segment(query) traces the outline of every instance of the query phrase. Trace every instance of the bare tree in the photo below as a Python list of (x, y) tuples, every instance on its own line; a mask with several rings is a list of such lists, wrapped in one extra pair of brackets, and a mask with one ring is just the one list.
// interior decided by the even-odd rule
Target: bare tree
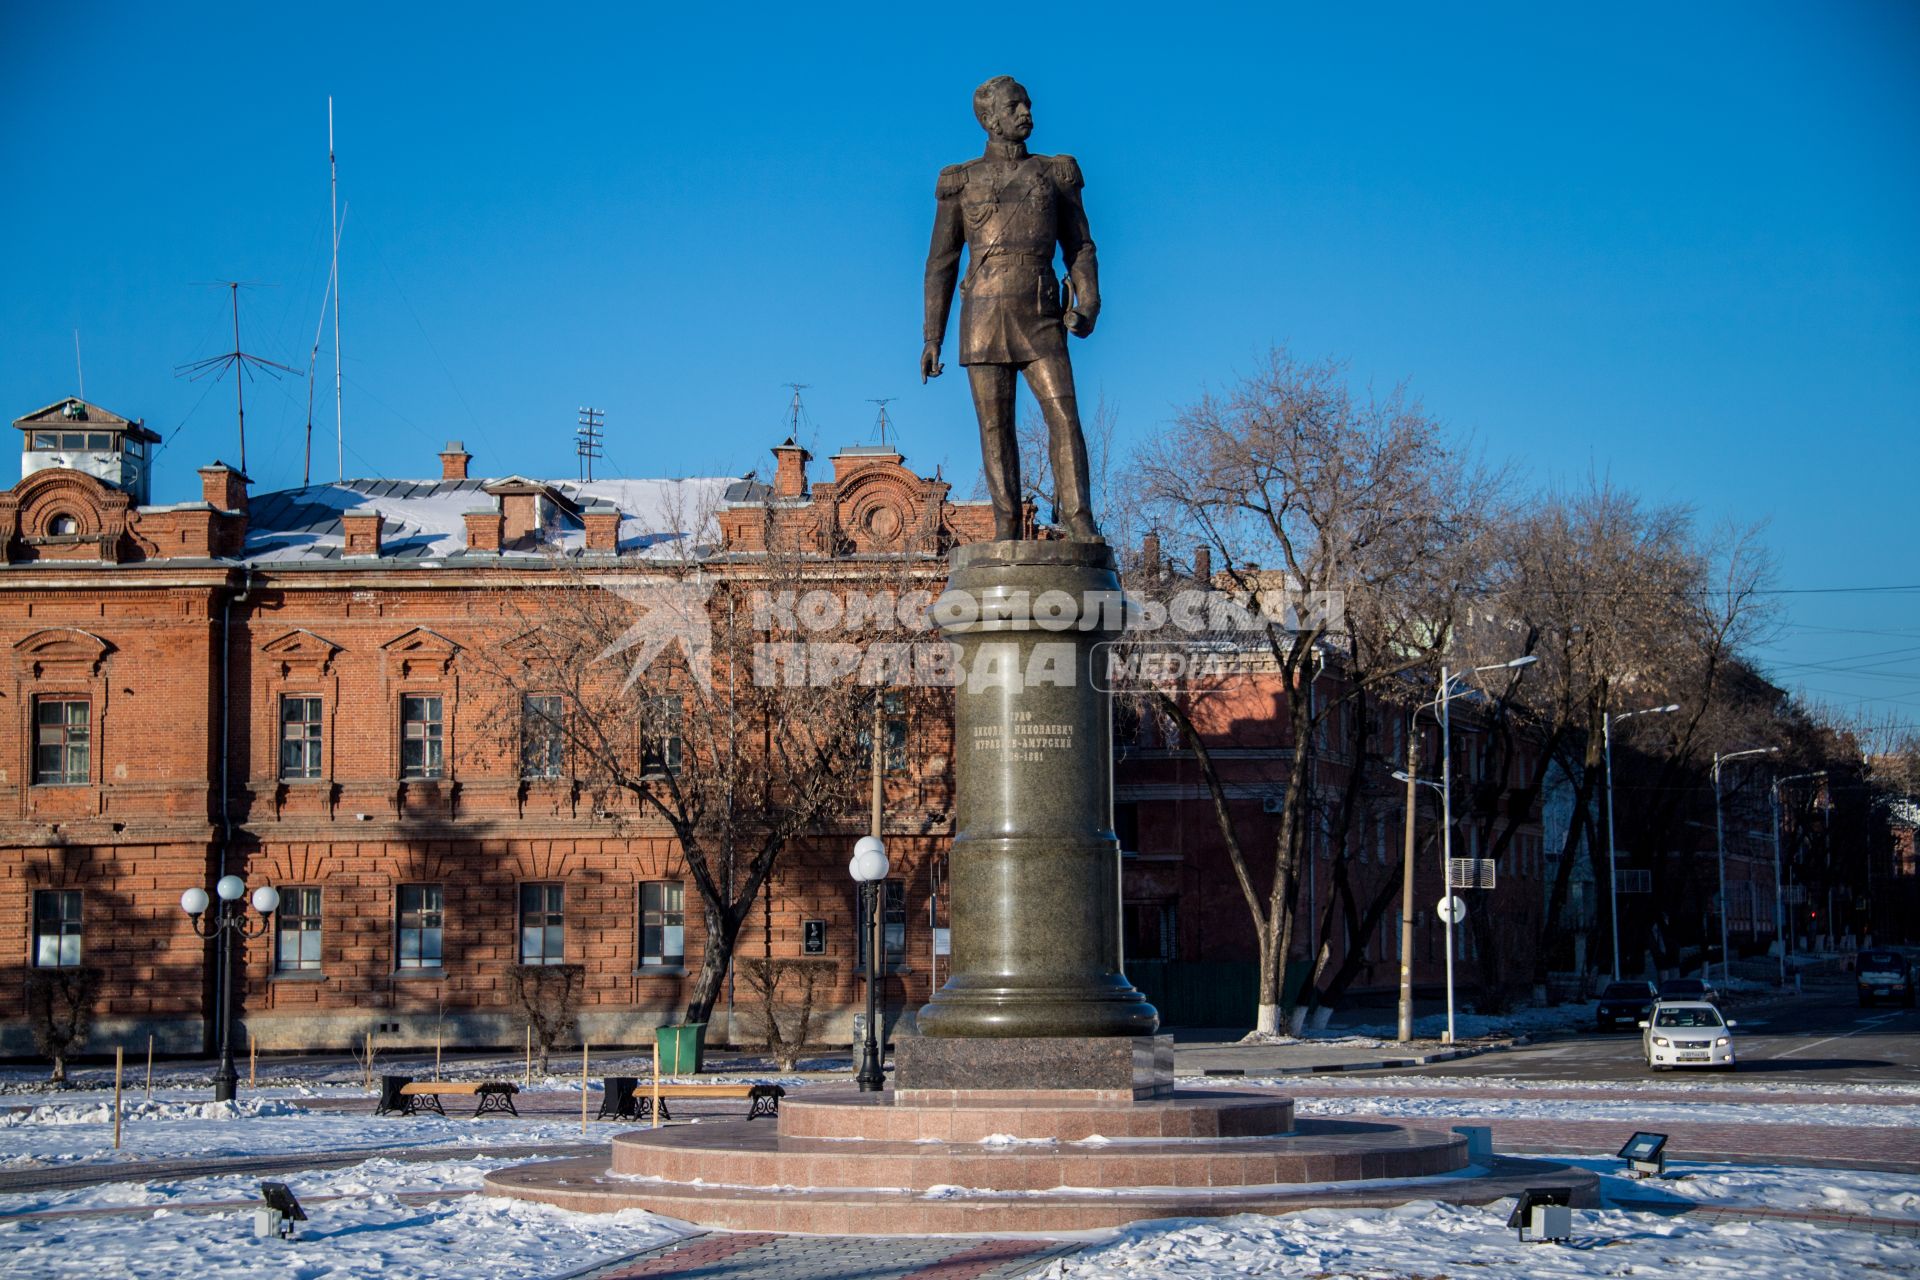
[(721, 991), (741, 928), (781, 855), (797, 838), (843, 827), (862, 795), (873, 686), (907, 683), (912, 635), (901, 622), (924, 612), (926, 565), (910, 557), (833, 559), (782, 534), (776, 509), (765, 510), (766, 552), (731, 557), (707, 550), (637, 569), (556, 564), (551, 587), (503, 595), (503, 611), (515, 620), (514, 639), (476, 656), (498, 687), (487, 730), (503, 754), (532, 753), (536, 767), (563, 773), (617, 823), (636, 829), (664, 824), (699, 895), (705, 931), (699, 970), (688, 994), (686, 1019), (704, 1023)]
[[(1657, 785), (1669, 806), (1685, 804), (1691, 772), (1726, 702), (1728, 673), (1764, 623), (1768, 562), (1752, 529), (1701, 539), (1685, 506), (1652, 504), (1599, 478), (1590, 478), (1582, 488), (1547, 493), (1496, 530), (1496, 585), (1460, 636), (1460, 662), (1505, 661), (1517, 647), (1539, 658), (1526, 679), (1462, 707), (1481, 755), (1476, 773), (1487, 782), (1455, 805), (1456, 819), (1477, 829), (1482, 857), (1504, 858), (1558, 776), (1570, 788), (1570, 809), (1532, 951), (1532, 984), (1542, 988), (1550, 965), (1571, 963), (1567, 910), (1578, 850), (1585, 847), (1598, 886), (1607, 882), (1602, 805), (1604, 722), (1610, 716), (1676, 702), (1682, 710), (1669, 724), (1633, 723), (1631, 731), (1645, 747), (1658, 743), (1673, 772)], [(1488, 910), (1470, 912), (1485, 1007), (1503, 1005), (1506, 946)], [(1681, 812), (1654, 799), (1637, 808), (1642, 820), (1659, 813), (1677, 827)], [(1597, 895), (1604, 912), (1612, 895)]]
[[(1236, 696), (1223, 688), (1155, 692), (1153, 709), (1175, 726), (1207, 785), (1228, 859), (1255, 928), (1260, 966), (1257, 1032), (1279, 1032), (1286, 962), (1296, 943), (1303, 869), (1318, 832), (1331, 857), (1333, 885), (1312, 963), (1315, 984), (1328, 973), (1330, 924), (1342, 915), (1361, 936), (1377, 926), (1398, 880), (1359, 889), (1349, 865), (1355, 814), (1388, 765), (1369, 747), (1373, 701), (1403, 698), (1448, 640), (1456, 602), (1473, 581), (1474, 549), (1488, 515), (1497, 507), (1502, 478), (1478, 467), (1447, 441), (1439, 424), (1399, 389), (1383, 396), (1355, 396), (1336, 362), (1301, 363), (1278, 349), (1236, 387), (1184, 410), (1171, 431), (1144, 451), (1137, 465), (1149, 512), (1169, 534), (1210, 552), (1208, 581), (1248, 605), (1259, 626), (1243, 636), (1251, 673), (1279, 688), (1284, 730), (1280, 765), (1266, 783), (1281, 792), (1278, 828), (1270, 848), (1255, 848), (1229, 795), (1236, 779), (1210, 746), (1224, 727), (1205, 703)], [(1344, 787), (1329, 795), (1319, 786), (1322, 761), (1335, 755), (1350, 764)]]

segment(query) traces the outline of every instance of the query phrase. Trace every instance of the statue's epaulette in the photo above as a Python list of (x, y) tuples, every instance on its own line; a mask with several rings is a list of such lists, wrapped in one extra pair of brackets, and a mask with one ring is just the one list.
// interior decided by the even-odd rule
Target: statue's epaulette
[(1085, 184), (1078, 163), (1072, 155), (1060, 154), (1045, 157), (1045, 161), (1056, 183), (1062, 187), (1072, 190), (1078, 190)]
[(969, 161), (964, 163), (947, 166), (941, 170), (937, 180), (936, 193), (937, 199), (950, 199), (959, 195), (966, 182), (966, 171), (978, 161)]

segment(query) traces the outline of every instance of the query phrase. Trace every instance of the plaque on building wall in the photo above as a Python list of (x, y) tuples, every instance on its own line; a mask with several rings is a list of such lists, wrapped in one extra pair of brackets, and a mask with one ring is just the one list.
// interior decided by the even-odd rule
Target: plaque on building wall
[(826, 951), (826, 922), (822, 920), (805, 920), (803, 924), (803, 955), (824, 955)]

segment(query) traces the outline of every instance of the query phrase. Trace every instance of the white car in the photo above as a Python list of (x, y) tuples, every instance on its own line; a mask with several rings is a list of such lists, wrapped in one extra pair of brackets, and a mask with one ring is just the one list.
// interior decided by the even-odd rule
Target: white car
[(1638, 1023), (1643, 1030), (1643, 1051), (1649, 1069), (1659, 1070), (1675, 1067), (1712, 1067), (1735, 1070), (1736, 1058), (1731, 1030), (1737, 1023), (1723, 1018), (1714, 1004), (1703, 1001), (1661, 1001), (1654, 1004), (1648, 1019)]

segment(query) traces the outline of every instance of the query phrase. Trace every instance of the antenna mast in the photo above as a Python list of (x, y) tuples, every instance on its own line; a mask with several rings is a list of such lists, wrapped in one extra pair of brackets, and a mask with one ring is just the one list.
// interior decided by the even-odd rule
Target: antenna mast
[(190, 380), (196, 380), (211, 373), (217, 376), (231, 366), (236, 372), (236, 405), (239, 436), (239, 469), (243, 474), (246, 469), (243, 381), (251, 375), (251, 369), (257, 367), (277, 377), (276, 370), (292, 373), (297, 371), (288, 366), (243, 351), (241, 347), (238, 308), (238, 289), (249, 282), (235, 281), (217, 282), (230, 290), (233, 324), (233, 350), (177, 367), (175, 374), (188, 376)]
[(880, 446), (885, 447), (888, 443), (887, 437), (892, 425), (886, 406), (896, 397), (870, 399), (869, 403), (875, 403), (878, 407), (877, 425)]
[(604, 411), (590, 407), (581, 407), (578, 411), (579, 415), (576, 436), (576, 452), (579, 462), (581, 480), (589, 482), (593, 479), (592, 468), (593, 461), (602, 456), (601, 450), (602, 428), (604, 424)]
[(84, 374), (82, 362), (79, 331), (77, 328), (73, 330), (76, 361), (76, 371), (78, 383), (78, 395), (83, 401), (85, 397), (84, 386)]
[(328, 95), (328, 136), (331, 200), (333, 308), (333, 325), (336, 392), (336, 443), (337, 479), (344, 480), (344, 449), (339, 307), (338, 263), (341, 226), (337, 182), (337, 167), (334, 144), (333, 99)]
[(800, 420), (804, 412), (800, 392), (808, 388), (810, 384), (789, 383), (784, 385), (792, 390), (793, 396), (789, 411), (790, 438), (798, 442), (801, 434)]

